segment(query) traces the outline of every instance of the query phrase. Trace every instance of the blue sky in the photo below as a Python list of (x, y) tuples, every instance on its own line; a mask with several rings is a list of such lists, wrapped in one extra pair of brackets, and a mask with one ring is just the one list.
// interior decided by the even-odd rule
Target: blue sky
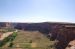
[(75, 0), (0, 0), (0, 22), (47, 22), (45, 21), (52, 22), (71, 22), (75, 23)]

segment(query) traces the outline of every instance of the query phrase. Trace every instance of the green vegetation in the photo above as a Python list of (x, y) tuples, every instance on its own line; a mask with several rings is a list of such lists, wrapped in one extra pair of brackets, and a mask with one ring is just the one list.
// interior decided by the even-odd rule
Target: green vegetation
[(13, 46), (13, 42), (12, 42), (15, 38), (17, 36), (17, 32), (13, 32), (13, 34), (8, 38), (10, 38), (9, 41), (9, 47), (12, 47)]

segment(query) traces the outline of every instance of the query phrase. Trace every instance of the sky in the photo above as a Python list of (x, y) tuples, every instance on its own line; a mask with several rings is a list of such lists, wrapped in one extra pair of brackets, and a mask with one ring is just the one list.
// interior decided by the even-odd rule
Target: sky
[(75, 23), (75, 0), (0, 0), (0, 22), (70, 22)]

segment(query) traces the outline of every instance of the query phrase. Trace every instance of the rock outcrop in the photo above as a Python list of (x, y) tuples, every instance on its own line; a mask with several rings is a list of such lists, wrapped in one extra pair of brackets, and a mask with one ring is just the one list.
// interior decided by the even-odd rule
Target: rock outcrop
[(72, 41), (71, 40), (65, 49), (75, 49), (75, 40)]

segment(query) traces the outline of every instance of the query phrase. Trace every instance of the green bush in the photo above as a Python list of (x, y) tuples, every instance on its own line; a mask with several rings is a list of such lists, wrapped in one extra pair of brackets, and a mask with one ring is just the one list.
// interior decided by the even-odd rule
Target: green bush
[(32, 43), (32, 40), (30, 40), (29, 43)]
[(13, 42), (10, 42), (8, 47), (12, 47), (13, 46)]

